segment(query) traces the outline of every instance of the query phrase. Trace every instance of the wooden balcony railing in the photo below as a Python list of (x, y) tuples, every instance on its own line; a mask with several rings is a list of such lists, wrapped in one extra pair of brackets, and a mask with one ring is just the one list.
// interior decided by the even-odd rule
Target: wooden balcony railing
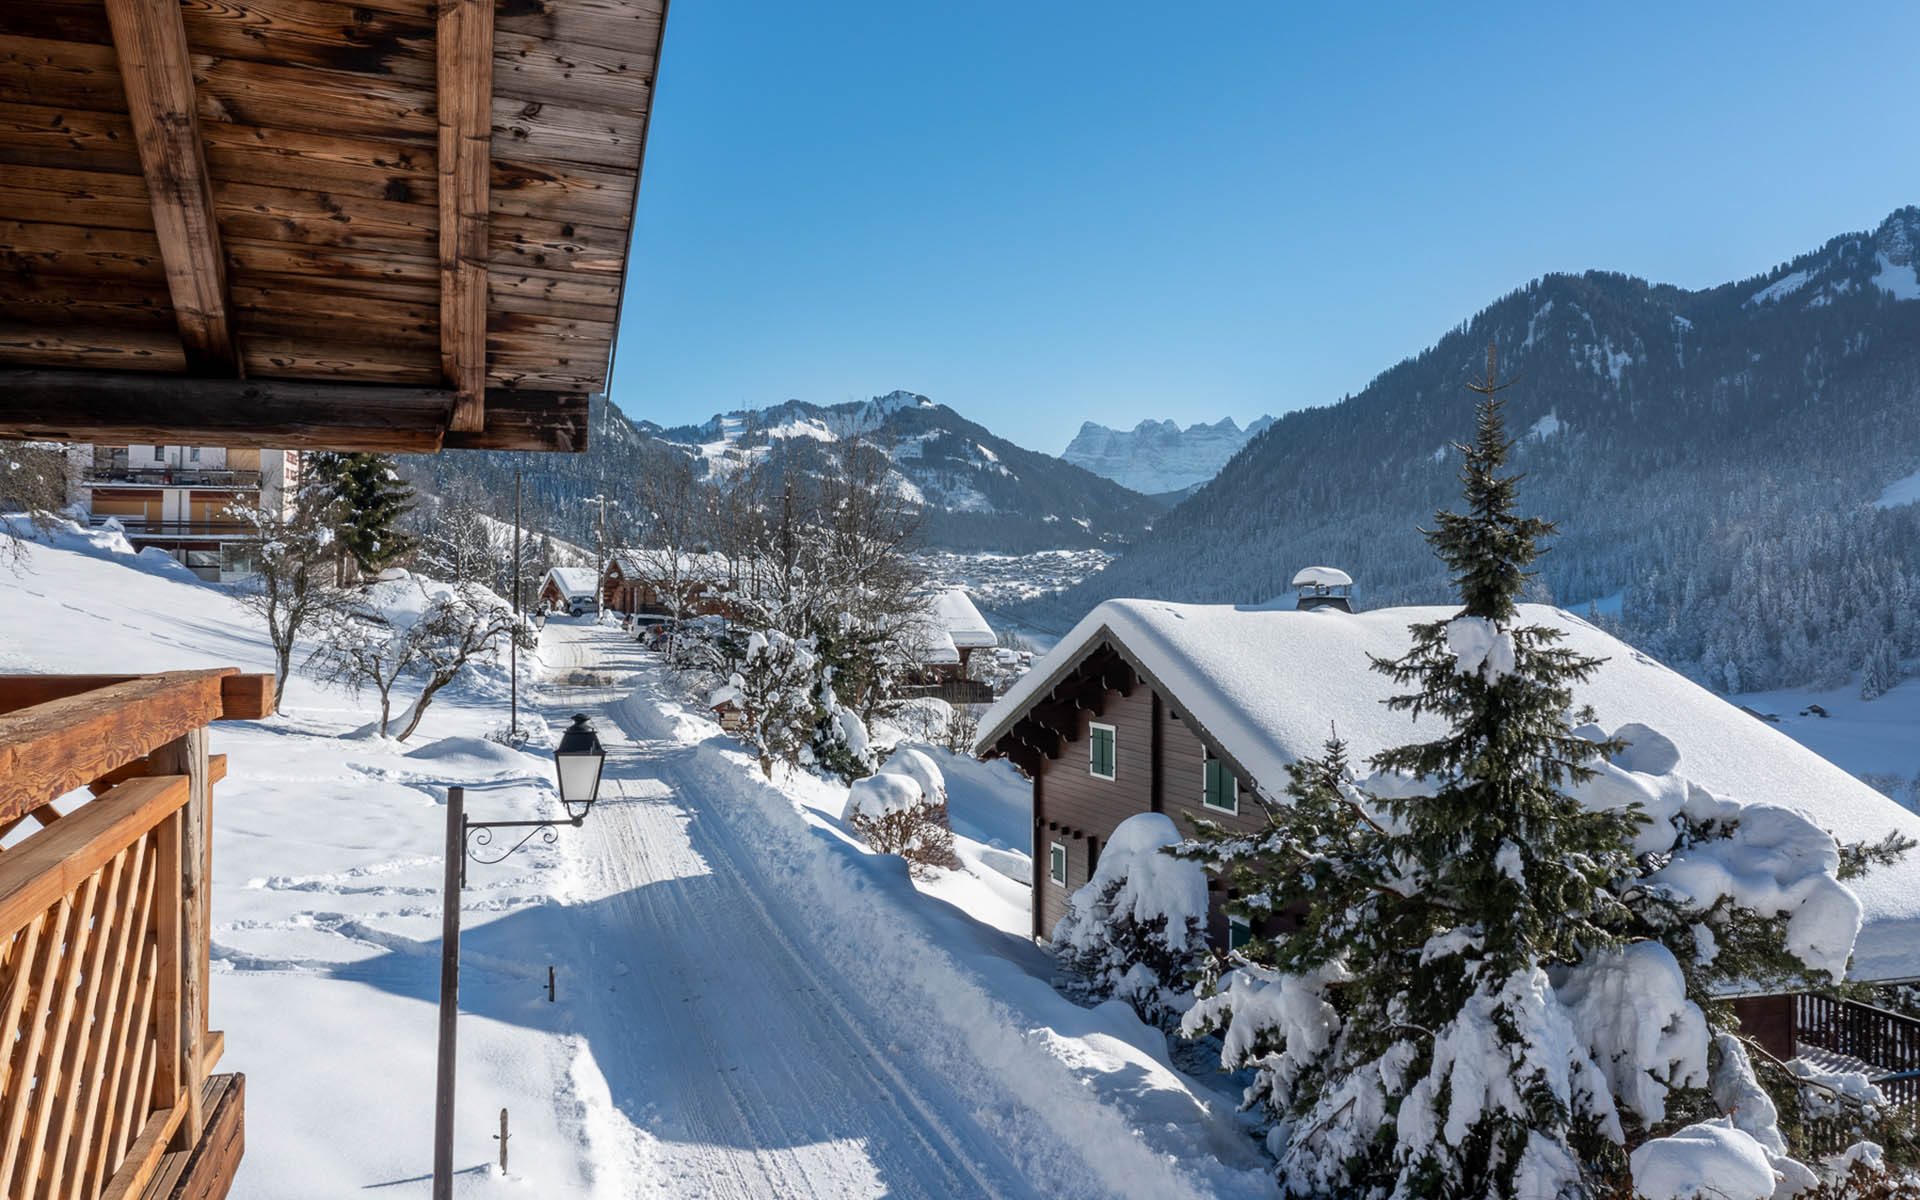
[(1908, 1107), (1920, 1102), (1920, 1020), (1889, 1010), (1854, 1001), (1804, 994), (1795, 997), (1794, 1021), (1796, 1042), (1865, 1063), (1867, 1072), (1895, 1107)]
[[(144, 676), (0, 676), (0, 841), (0, 986), (0, 1193), (12, 1200), (224, 1197), (243, 1151), (243, 1077), (209, 1075), (225, 1039), (207, 1028), (211, 790), (225, 772), (225, 758), (208, 754), (208, 721), (263, 718), (271, 711), (272, 679), (223, 670)], [(77, 805), (54, 802), (77, 793), (92, 797)]]

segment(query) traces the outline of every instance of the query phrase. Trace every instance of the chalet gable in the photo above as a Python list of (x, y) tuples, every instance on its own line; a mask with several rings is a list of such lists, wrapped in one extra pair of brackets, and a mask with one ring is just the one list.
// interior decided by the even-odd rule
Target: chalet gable
[(976, 748), (982, 757), (1005, 757), (1030, 776), (1037, 772), (1040, 759), (1059, 760), (1066, 745), (1079, 740), (1080, 713), (1099, 714), (1109, 695), (1130, 696), (1144, 684), (1159, 696), (1170, 717), (1189, 728), (1212, 756), (1225, 762), (1244, 786), (1257, 791), (1262, 783), (1191, 711), (1178, 695), (1144, 663), (1109, 626), (1101, 625), (1081, 643), (1078, 653), (1067, 653), (1024, 702), (1000, 715), (998, 707), (989, 717), (999, 716), (979, 737)]

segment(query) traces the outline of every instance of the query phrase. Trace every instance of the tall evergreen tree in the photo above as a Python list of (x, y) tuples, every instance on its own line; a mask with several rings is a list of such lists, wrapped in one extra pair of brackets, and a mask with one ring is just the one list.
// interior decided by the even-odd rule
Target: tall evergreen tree
[[(1630, 1150), (1675, 1151), (1671, 1131), (1724, 1112), (1778, 1174), (1811, 1180), (1789, 1149), (1723, 996), (1736, 980), (1784, 991), (1829, 987), (1842, 976), (1859, 908), (1839, 880), (1903, 851), (1901, 844), (1842, 848), (1804, 817), (1718, 798), (1677, 778), (1655, 781), (1606, 760), (1626, 747), (1575, 725), (1574, 690), (1600, 663), (1563, 645), (1559, 628), (1525, 624), (1518, 603), (1552, 524), (1517, 514), (1494, 355), (1490, 348), (1474, 444), (1461, 447), (1464, 511), (1441, 513), (1427, 537), (1454, 577), (1462, 605), (1449, 619), (1413, 625), (1408, 653), (1372, 665), (1408, 690), (1388, 704), (1438, 723), (1441, 736), (1375, 754), (1369, 780), (1351, 779), (1342, 743), (1294, 767), (1285, 799), (1266, 805), (1271, 827), (1253, 836), (1204, 825), (1187, 851), (1221, 874), (1236, 897), (1228, 909), (1253, 920), (1288, 912), (1296, 923), (1208, 970), (1184, 1031), (1223, 1031), (1225, 1066), (1255, 1070), (1248, 1098), (1270, 1110), (1281, 1181), (1290, 1196), (1582, 1198), (1626, 1192)], [(1805, 911), (1782, 910), (1771, 891), (1689, 874), (1684, 860), (1785, 862), (1794, 860)], [(1657, 814), (1643, 804), (1664, 787), (1672, 797)]]
[(402, 529), (401, 523), (412, 506), (413, 489), (400, 478), (392, 456), (369, 453), (324, 452), (310, 456), (310, 465), (340, 501), (343, 515), (339, 536), (341, 549), (350, 557), (361, 574), (372, 575), (404, 558), (412, 549), (416, 540)]

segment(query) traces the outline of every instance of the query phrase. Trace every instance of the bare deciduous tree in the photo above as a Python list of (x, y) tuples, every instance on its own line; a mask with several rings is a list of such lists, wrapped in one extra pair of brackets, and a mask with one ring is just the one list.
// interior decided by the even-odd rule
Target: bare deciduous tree
[(280, 704), (297, 640), (347, 605), (352, 595), (336, 583), (335, 538), (339, 520), (339, 503), (328, 488), (305, 478), (294, 487), (292, 501), (283, 509), (234, 505), (228, 512), (251, 527), (247, 543), (257, 572), (237, 593), (238, 600), (264, 622), (275, 657), (275, 704)]
[(532, 635), (511, 610), (496, 597), (477, 588), (463, 588), (435, 599), (413, 628), (419, 662), (426, 675), (421, 691), (403, 718), (406, 724), (397, 738), (404, 742), (414, 733), (435, 695), (458, 677), (471, 661), (503, 637), (520, 637), (525, 648), (535, 645)]

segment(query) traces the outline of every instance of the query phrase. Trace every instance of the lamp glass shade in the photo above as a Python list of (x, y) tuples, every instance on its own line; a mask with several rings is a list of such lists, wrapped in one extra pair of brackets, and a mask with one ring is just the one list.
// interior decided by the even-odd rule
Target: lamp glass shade
[(574, 714), (572, 725), (564, 732), (554, 753), (561, 801), (571, 813), (578, 806), (583, 812), (596, 801), (604, 760), (604, 751), (594, 730), (585, 714)]

